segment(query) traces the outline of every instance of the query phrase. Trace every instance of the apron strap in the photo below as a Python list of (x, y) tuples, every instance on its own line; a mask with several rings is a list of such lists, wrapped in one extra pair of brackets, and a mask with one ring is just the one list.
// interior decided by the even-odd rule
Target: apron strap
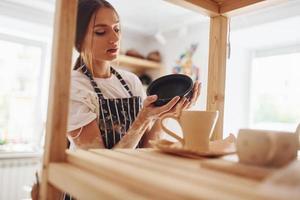
[(82, 71), (90, 80), (91, 84), (99, 99), (100, 101), (100, 99), (104, 99), (104, 97), (102, 93), (97, 84), (93, 78), (92, 74), (91, 73), (88, 68), (87, 68), (85, 64), (82, 67)]
[(131, 98), (133, 95), (129, 88), (127, 84), (119, 73), (112, 67), (110, 67), (111, 73), (113, 73), (119, 80), (123, 86), (127, 91), (129, 94)]

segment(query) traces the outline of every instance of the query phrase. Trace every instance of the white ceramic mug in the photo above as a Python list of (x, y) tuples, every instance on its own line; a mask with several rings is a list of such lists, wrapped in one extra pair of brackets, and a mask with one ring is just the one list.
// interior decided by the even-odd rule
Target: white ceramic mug
[[(182, 111), (181, 115), (178, 118), (171, 114), (167, 114), (163, 116), (160, 121), (161, 126), (164, 131), (168, 134), (176, 139), (182, 143), (184, 149), (190, 150), (198, 152), (205, 152), (209, 150), (209, 139), (213, 132), (216, 123), (218, 118), (218, 111)], [(168, 118), (171, 118), (176, 120), (179, 124), (182, 130), (183, 134), (183, 139), (177, 133), (173, 132), (164, 126), (163, 121)]]
[(267, 166), (280, 167), (285, 165), (297, 158), (297, 152), (299, 148), (300, 123), (296, 131), (296, 132), (273, 131), (269, 130), (240, 129), (237, 139), (237, 152), (240, 162), (248, 164)]

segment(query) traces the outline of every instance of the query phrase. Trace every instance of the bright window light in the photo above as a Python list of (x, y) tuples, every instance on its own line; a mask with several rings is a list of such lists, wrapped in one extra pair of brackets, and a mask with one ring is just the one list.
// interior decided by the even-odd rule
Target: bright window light
[(285, 54), (254, 58), (254, 59), (251, 77), (250, 124), (252, 128), (285, 130), (294, 131), (298, 123), (300, 123), (300, 52), (297, 53)]
[(27, 42), (13, 41), (8, 41), (0, 39), (0, 71), (1, 69), (0, 78), (0, 140), (10, 143), (32, 143), (39, 133), (37, 133), (36, 123), (37, 115), (39, 109), (38, 96), (40, 72), (42, 56), (42, 47), (31, 45)]

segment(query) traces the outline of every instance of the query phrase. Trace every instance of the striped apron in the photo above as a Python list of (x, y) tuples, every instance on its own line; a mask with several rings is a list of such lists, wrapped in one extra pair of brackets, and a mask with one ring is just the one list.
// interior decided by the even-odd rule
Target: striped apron
[(118, 143), (128, 130), (135, 119), (140, 110), (142, 106), (141, 97), (137, 96), (133, 96), (133, 95), (129, 88), (127, 84), (118, 72), (114, 68), (110, 67), (111, 73), (117, 77), (122, 85), (128, 93), (130, 97), (129, 98), (125, 98), (105, 99), (100, 89), (95, 81), (92, 76), (92, 75), (85, 65), (82, 68), (82, 72), (89, 78), (94, 90), (98, 97), (99, 103), (99, 118), (98, 123), (102, 138), (106, 148), (111, 149), (117, 143)]
[[(118, 72), (114, 68), (110, 67), (111, 73), (117, 77), (130, 96), (129, 98), (125, 98), (105, 99), (101, 91), (87, 67), (84, 65), (82, 68), (82, 72), (89, 78), (92, 86), (94, 90), (98, 97), (99, 103), (99, 115), (98, 124), (101, 134), (102, 139), (106, 149), (111, 149), (117, 143), (121, 140), (121, 139), (126, 133), (135, 119), (137, 115), (141, 109), (142, 105), (142, 101), (140, 96), (135, 96), (134, 97), (127, 84)], [(63, 198), (65, 200), (72, 200), (72, 197), (64, 193)], [(142, 140), (138, 143), (138, 148), (141, 147)]]

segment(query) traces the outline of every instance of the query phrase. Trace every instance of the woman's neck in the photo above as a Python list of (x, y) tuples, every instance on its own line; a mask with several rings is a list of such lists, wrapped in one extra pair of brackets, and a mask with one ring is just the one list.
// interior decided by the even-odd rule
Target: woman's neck
[(93, 71), (93, 76), (96, 78), (109, 78), (111, 75), (110, 66), (110, 62), (106, 61), (100, 61), (102, 62), (96, 61), (94, 62)]

